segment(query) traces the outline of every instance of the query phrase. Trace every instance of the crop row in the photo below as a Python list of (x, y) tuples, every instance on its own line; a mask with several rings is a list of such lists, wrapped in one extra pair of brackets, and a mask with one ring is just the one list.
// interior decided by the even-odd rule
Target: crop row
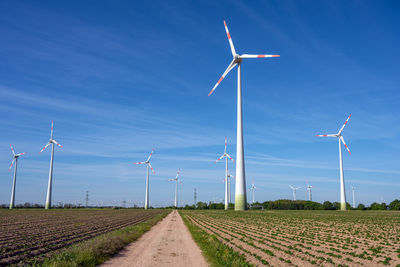
[(68, 246), (111, 231), (142, 222), (151, 218), (160, 213), (160, 211), (156, 210), (145, 211), (141, 210), (85, 210), (75, 211), (53, 210), (44, 212), (40, 210), (23, 210), (18, 211), (0, 211), (0, 266), (12, 264), (25, 265), (36, 261), (40, 261), (59, 250)]
[[(209, 233), (217, 236), (223, 242), (238, 251), (245, 254), (249, 261), (259, 265), (295, 265), (299, 266), (316, 265), (324, 266), (331, 265), (341, 266), (352, 265), (395, 265), (400, 263), (398, 232), (400, 227), (399, 221), (400, 213), (380, 213), (384, 218), (380, 219), (367, 213), (365, 218), (360, 218), (359, 214), (350, 213), (318, 212), (236, 212), (192, 211), (184, 213), (193, 223)], [(351, 234), (354, 229), (368, 229), (368, 233)], [(381, 223), (383, 219), (385, 223)]]

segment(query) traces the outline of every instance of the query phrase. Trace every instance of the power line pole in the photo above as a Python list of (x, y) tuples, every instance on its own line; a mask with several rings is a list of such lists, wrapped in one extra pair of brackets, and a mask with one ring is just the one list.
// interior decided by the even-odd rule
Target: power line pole
[(89, 196), (89, 191), (86, 191), (86, 200), (85, 198), (86, 202), (86, 208), (88, 208)]
[(195, 187), (194, 189), (194, 203), (195, 207), (197, 203), (197, 192)]

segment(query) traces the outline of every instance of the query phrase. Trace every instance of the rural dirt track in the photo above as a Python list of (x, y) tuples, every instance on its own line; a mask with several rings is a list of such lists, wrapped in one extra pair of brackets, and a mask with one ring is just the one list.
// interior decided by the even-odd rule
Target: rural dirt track
[(179, 213), (175, 210), (146, 233), (137, 241), (129, 245), (117, 255), (102, 265), (103, 267), (114, 266), (193, 266), (200, 267), (208, 265), (199, 248), (193, 240)]

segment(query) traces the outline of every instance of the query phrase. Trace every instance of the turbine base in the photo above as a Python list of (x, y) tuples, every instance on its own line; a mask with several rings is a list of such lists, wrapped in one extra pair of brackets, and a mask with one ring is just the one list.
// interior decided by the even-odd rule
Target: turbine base
[(246, 195), (242, 194), (243, 195), (235, 195), (235, 211), (242, 211), (247, 209), (247, 206)]

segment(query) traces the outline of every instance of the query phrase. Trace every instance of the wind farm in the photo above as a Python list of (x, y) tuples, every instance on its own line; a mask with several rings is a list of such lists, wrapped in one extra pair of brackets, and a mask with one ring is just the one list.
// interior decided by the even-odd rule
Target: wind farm
[[(302, 1), (216, 2), (198, 1), (169, 3), (160, 1), (115, 3), (100, 0), (90, 5), (76, 1), (66, 3), (46, 1), (36, 3), (1, 1), (0, 84), (0, 161), (3, 166), (0, 172), (0, 266), (334, 266), (400, 266), (400, 195), (399, 168), (400, 144), (399, 76), (396, 72), (400, 58), (397, 38), (400, 25), (396, 4), (389, 2), (315, 2), (305, 5)], [(50, 124), (50, 137), (44, 141)]]

